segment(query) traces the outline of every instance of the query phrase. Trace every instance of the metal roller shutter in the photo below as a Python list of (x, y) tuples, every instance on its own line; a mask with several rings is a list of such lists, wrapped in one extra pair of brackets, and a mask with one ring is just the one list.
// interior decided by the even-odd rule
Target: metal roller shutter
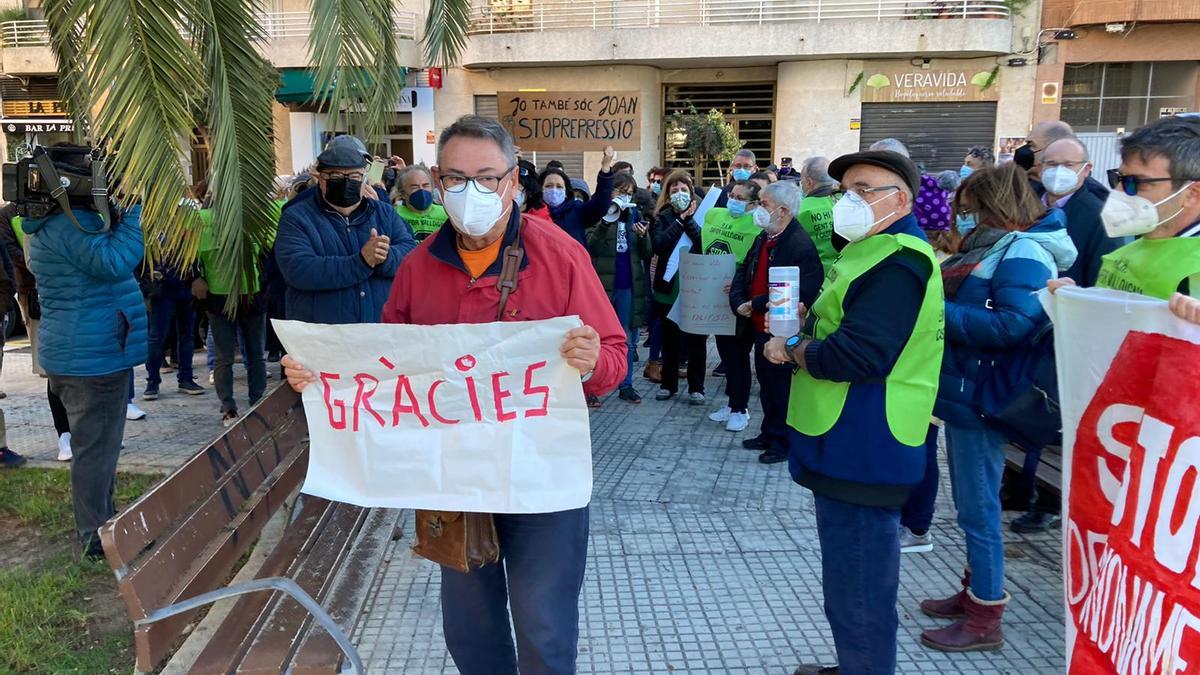
[[(594, 187), (595, 177), (584, 176), (584, 157), (582, 152), (569, 153), (563, 152), (526, 152), (523, 156), (537, 166), (541, 171), (551, 160), (556, 160), (562, 163), (565, 171), (571, 178), (580, 177), (587, 181), (590, 187)], [(476, 95), (474, 98), (475, 114), (480, 116), (494, 119), (498, 119), (498, 103), (496, 95)]]
[(904, 104), (899, 103), (863, 104), (860, 148), (865, 151), (873, 143), (884, 138), (897, 138), (908, 147), (911, 157), (924, 172), (929, 173), (959, 169), (968, 148), (972, 146), (995, 147), (996, 103), (992, 102), (936, 103)]

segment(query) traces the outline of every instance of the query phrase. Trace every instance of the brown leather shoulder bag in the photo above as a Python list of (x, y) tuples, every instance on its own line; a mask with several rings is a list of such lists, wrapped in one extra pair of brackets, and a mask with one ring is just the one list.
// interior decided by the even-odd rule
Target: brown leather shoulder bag
[[(472, 569), (499, 562), (500, 549), (493, 514), (481, 513), (416, 510), (416, 532), (417, 542), (413, 549), (416, 554), (438, 564), (466, 573)], [(518, 225), (515, 241), (504, 249), (502, 267), (497, 287), (501, 291), (496, 321), (502, 321), (509, 295), (517, 289), (519, 271), (524, 255), (521, 237), (522, 218)]]

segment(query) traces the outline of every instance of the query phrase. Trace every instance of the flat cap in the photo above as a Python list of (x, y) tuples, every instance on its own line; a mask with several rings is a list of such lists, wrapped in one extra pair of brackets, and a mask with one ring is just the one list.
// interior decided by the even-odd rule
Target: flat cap
[(317, 164), (319, 168), (362, 168), (369, 162), (370, 157), (362, 140), (350, 135), (342, 135), (331, 140), (317, 158)]
[(853, 166), (863, 164), (872, 165), (885, 169), (901, 178), (905, 185), (909, 187), (914, 197), (920, 190), (920, 174), (915, 165), (910, 159), (898, 153), (890, 151), (864, 151), (840, 156), (831, 163), (828, 172), (834, 179), (840, 182), (848, 169)]

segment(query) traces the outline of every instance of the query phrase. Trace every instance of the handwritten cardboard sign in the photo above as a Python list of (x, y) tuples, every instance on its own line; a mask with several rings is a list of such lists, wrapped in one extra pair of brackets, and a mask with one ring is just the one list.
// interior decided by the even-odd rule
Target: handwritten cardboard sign
[(619, 92), (499, 92), (497, 96), (500, 120), (513, 136), (517, 145), (524, 151), (566, 152), (571, 151), (598, 151), (611, 144), (616, 150), (640, 150), (641, 94), (636, 91)]
[(582, 324), (577, 316), (538, 321), (428, 326), (365, 324), (336, 326), (277, 320), (273, 323), (286, 349), (318, 377), (302, 394), (312, 442), (304, 493), (361, 506), (501, 513), (546, 513), (582, 507), (591, 500), (592, 474), (589, 422), (579, 374), (558, 353), (566, 332)]
[(733, 279), (736, 264), (734, 255), (701, 255), (685, 253), (680, 256), (680, 287), (679, 302), (680, 326), (684, 332), (700, 335), (733, 335), (736, 330), (736, 318), (731, 309), (728, 296), (723, 287)]
[(1200, 486), (1195, 479), (1200, 466), (1200, 358), (1200, 328), (1173, 317), (1163, 301), (1105, 289), (1065, 289), (1043, 299), (1053, 317), (1063, 421), (1063, 524), (1067, 673), (1192, 673), (1200, 659)]

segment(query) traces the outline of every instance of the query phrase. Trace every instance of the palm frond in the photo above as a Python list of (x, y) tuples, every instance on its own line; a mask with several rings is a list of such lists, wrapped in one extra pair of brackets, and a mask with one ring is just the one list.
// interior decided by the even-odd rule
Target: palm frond
[(50, 35), (50, 44), (58, 65), (60, 94), (67, 110), (74, 122), (74, 139), (76, 143), (82, 143), (90, 128), (90, 113), (86, 85), (86, 65), (83, 55), (83, 16), (90, 4), (83, 0), (47, 0), (44, 7), (45, 15)]
[[(125, 205), (140, 199), (148, 241), (156, 242), (163, 238), (169, 247), (186, 231), (193, 211), (184, 204), (189, 184), (184, 161), (194, 125), (193, 102), (206, 91), (201, 61), (179, 31), (187, 16), (194, 13), (194, 0), (166, 3), (155, 0), (76, 0), (89, 7), (81, 15), (84, 86), (92, 110), (93, 134), (110, 150), (109, 174), (121, 177), (121, 198)], [(153, 257), (155, 250), (151, 246), (146, 254)]]
[(390, 127), (405, 81), (405, 70), (401, 64), (394, 11), (395, 5), (394, 0), (367, 0), (365, 9), (373, 16), (373, 21), (377, 27), (380, 49), (376, 53), (371, 69), (373, 84), (370, 97), (366, 102), (364, 130), (369, 140), (379, 142)]
[(466, 45), (470, 16), (471, 0), (430, 0), (425, 27), (425, 33), (422, 41), (425, 61), (432, 65), (446, 67), (454, 66)]
[(221, 259), (229, 262), (224, 280), (233, 291), (228, 298), (227, 311), (236, 307), (240, 279), (253, 274), (256, 252), (272, 244), (275, 225), (272, 215), (271, 195), (275, 171), (272, 108), (277, 79), (275, 72), (253, 46), (266, 38), (255, 16), (258, 3), (244, 0), (199, 0), (197, 7), (195, 42), (201, 56), (208, 87), (207, 127), (210, 133), (212, 162), (208, 183), (213, 195), (214, 239)]
[(362, 113), (350, 113), (347, 120), (343, 120), (344, 107), (356, 112), (362, 109), (361, 102), (373, 85), (366, 66), (376, 59), (383, 49), (380, 27), (376, 23), (377, 13), (364, 10), (363, 0), (314, 0), (312, 4), (312, 29), (309, 40), (310, 60), (315, 69), (314, 84), (316, 101), (329, 111), (333, 128), (347, 127), (353, 132), (360, 133)]

